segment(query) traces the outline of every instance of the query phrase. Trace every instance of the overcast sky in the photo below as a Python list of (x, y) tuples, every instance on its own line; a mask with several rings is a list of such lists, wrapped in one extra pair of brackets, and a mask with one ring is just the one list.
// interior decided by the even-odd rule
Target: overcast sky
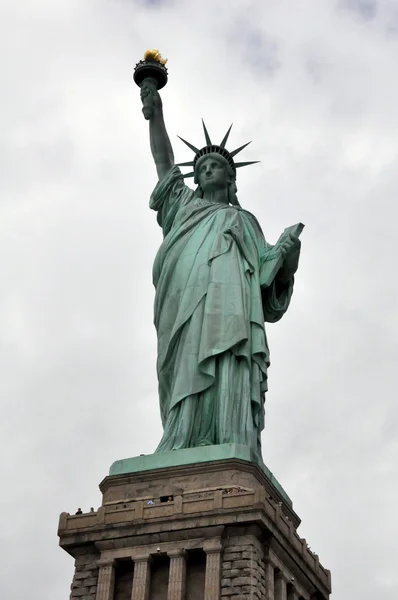
[(153, 294), (151, 266), (162, 235), (147, 201), (157, 179), (149, 150), (148, 125), (142, 115), (138, 89), (132, 81), (132, 70), (147, 48), (156, 47), (169, 59), (169, 82), (163, 93), (165, 118), (178, 162), (192, 159), (190, 151), (176, 138), (177, 133), (197, 146), (202, 144), (201, 116), (217, 142), (232, 122), (231, 148), (253, 140), (240, 159), (262, 161), (237, 173), (239, 202), (258, 217), (268, 240), (273, 244), (285, 226), (304, 221), (302, 257), (291, 307), (282, 322), (268, 327), (271, 356), (266, 428), (263, 437), (264, 460), (292, 498), (302, 522), (299, 531), (331, 572), (335, 600), (396, 600), (398, 587), (397, 377), (398, 347), (398, 289), (395, 263), (398, 221), (398, 0), (186, 0), (141, 2), (130, 0), (0, 0), (1, 111), (0, 252), (0, 405), (1, 475), (0, 591), (3, 599), (61, 600), (68, 597), (74, 560), (57, 546), (58, 513), (100, 506), (99, 484), (114, 460), (153, 451), (161, 437), (156, 378), (156, 338), (152, 320)]

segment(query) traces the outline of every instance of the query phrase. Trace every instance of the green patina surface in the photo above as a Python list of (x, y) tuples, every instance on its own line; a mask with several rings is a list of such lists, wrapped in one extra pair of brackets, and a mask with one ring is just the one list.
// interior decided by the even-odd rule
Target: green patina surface
[(288, 504), (292, 506), (291, 500), (281, 485), (272, 473), (262, 461), (249, 447), (234, 443), (209, 446), (197, 447), (123, 459), (114, 462), (110, 468), (109, 473), (110, 476), (143, 472), (151, 470), (194, 464), (218, 461), (229, 459), (237, 459), (256, 464), (263, 472), (270, 482)]
[[(156, 451), (161, 457), (145, 457), (143, 465), (152, 460), (164, 466), (174, 465), (178, 451), (187, 450), (183, 464), (206, 460), (214, 460), (220, 448), (245, 448), (243, 460), (261, 457), (261, 433), (264, 428), (264, 407), (270, 361), (265, 324), (278, 322), (288, 310), (299, 260), (301, 224), (286, 229), (274, 246), (268, 243), (255, 216), (241, 206), (237, 196), (236, 169), (256, 161), (235, 162), (235, 157), (247, 144), (233, 150), (227, 150), (230, 128), (219, 144), (214, 144), (203, 122), (206, 146), (198, 148), (182, 139), (195, 154), (193, 160), (177, 165), (163, 117), (162, 101), (158, 91), (167, 83), (167, 71), (158, 52), (151, 51), (136, 67), (134, 79), (141, 89), (144, 116), (149, 122), (150, 145), (158, 176), (158, 182), (151, 196), (149, 207), (155, 211), (164, 236), (153, 266), (153, 281), (155, 288), (154, 322), (158, 339), (157, 368), (160, 409), (164, 433)], [(184, 178), (193, 176), (196, 189), (186, 186)], [(192, 166), (193, 171), (184, 175), (178, 166)], [(272, 481), (272, 476), (264, 465), (263, 470)]]

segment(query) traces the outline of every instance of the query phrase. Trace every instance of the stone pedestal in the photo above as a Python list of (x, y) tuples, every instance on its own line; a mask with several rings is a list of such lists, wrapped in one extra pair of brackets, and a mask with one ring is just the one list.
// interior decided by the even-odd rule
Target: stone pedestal
[[(327, 600), (331, 591), (330, 572), (324, 568), (297, 532), (300, 521), (287, 495), (261, 461), (246, 460), (240, 449), (232, 447), (222, 450), (218, 447), (218, 458), (212, 460), (208, 449), (201, 454), (198, 448), (194, 464), (185, 464), (186, 451), (173, 452), (173, 457), (166, 457), (168, 465), (152, 468), (154, 461), (164, 460), (164, 456), (145, 457), (144, 466), (141, 458), (114, 463), (111, 473), (100, 485), (104, 500), (97, 512), (78, 515), (61, 514), (59, 524), (60, 546), (75, 558), (75, 572), (70, 596), (72, 600), (255, 600)], [(125, 472), (138, 467), (142, 470), (134, 472)]]

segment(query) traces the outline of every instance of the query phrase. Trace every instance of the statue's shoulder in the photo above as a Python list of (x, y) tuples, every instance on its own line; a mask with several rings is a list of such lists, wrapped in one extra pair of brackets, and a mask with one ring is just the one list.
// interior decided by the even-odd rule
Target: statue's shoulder
[(239, 206), (239, 210), (250, 220), (252, 224), (254, 224), (257, 229), (263, 234), (262, 229), (259, 222), (255, 216), (254, 214), (247, 210), (240, 207)]

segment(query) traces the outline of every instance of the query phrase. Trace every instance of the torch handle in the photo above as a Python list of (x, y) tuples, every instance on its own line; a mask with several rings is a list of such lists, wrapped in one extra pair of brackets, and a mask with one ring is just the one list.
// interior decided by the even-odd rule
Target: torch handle
[[(142, 111), (145, 119), (150, 120), (153, 115), (155, 107), (154, 94), (150, 93), (142, 99), (143, 106)], [(151, 77), (147, 77), (142, 81), (141, 87), (147, 87), (153, 91), (157, 91), (157, 81)]]

